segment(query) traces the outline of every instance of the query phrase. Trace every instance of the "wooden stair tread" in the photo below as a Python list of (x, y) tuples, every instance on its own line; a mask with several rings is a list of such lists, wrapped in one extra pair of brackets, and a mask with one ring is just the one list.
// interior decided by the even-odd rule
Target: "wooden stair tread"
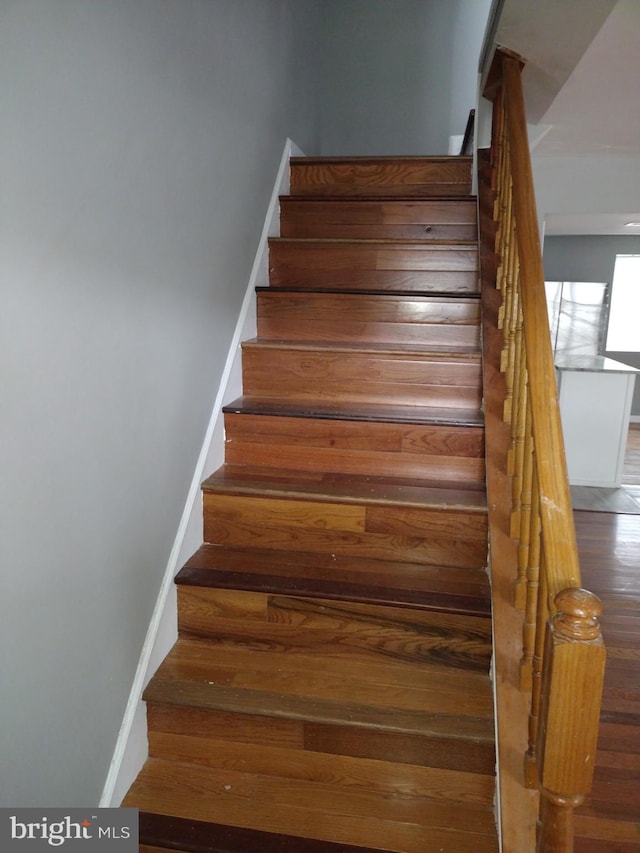
[(425, 302), (438, 302), (455, 304), (462, 302), (479, 302), (480, 296), (479, 292), (458, 293), (430, 291), (422, 293), (414, 291), (403, 292), (378, 289), (365, 290), (361, 288), (354, 290), (344, 287), (326, 287), (311, 290), (307, 288), (293, 285), (274, 288), (268, 285), (255, 287), (256, 293), (267, 293), (277, 298), (282, 294), (289, 294), (296, 293), (301, 295), (312, 294), (332, 294), (338, 296), (375, 296), (381, 299), (396, 299), (404, 297), (413, 300), (421, 300)]
[(174, 645), (145, 690), (144, 701), (344, 726), (355, 726), (384, 731), (436, 736), (488, 743), (493, 743), (492, 695), (489, 677), (479, 672), (408, 663), (374, 661), (366, 657), (329, 657), (325, 654), (290, 648), (278, 651), (237, 647), (196, 639), (181, 639)]
[[(174, 817), (256, 829), (269, 833), (286, 834), (296, 827), (297, 833), (317, 840), (344, 843), (358, 842), (357, 846), (376, 850), (381, 842), (383, 849), (417, 853), (430, 849), (454, 853), (492, 853), (498, 849), (491, 806), (425, 800), (408, 792), (392, 798), (374, 790), (349, 792), (337, 785), (246, 774), (236, 770), (221, 770), (159, 759), (149, 759), (124, 804), (135, 802), (142, 811), (151, 810)], [(451, 829), (462, 822), (465, 829)], [(312, 853), (323, 849), (310, 848)], [(339, 847), (346, 853), (350, 848)]]
[(335, 238), (303, 237), (298, 238), (286, 237), (269, 237), (269, 243), (275, 245), (311, 245), (330, 248), (345, 245), (349, 246), (376, 247), (383, 246), (393, 250), (397, 248), (423, 250), (428, 251), (445, 249), (449, 247), (477, 252), (478, 244), (476, 240), (457, 239), (453, 238), (442, 240), (435, 240), (408, 238)]
[(471, 361), (478, 364), (481, 360), (480, 348), (473, 346), (466, 347), (459, 345), (448, 347), (442, 344), (424, 345), (413, 344), (407, 345), (369, 342), (363, 343), (352, 343), (341, 341), (332, 342), (328, 341), (266, 340), (256, 338), (244, 341), (241, 345), (243, 349), (266, 349), (294, 351), (324, 352), (335, 353), (341, 352), (363, 354), (368, 353), (404, 357), (411, 355), (428, 357), (432, 360), (439, 358), (450, 361)]
[(327, 156), (319, 155), (317, 156), (294, 156), (290, 158), (291, 166), (304, 165), (329, 165), (336, 164), (349, 166), (370, 165), (386, 165), (395, 166), (401, 164), (419, 164), (432, 165), (442, 163), (449, 164), (458, 163), (470, 170), (474, 158), (467, 155), (388, 155), (331, 155)]
[(292, 401), (248, 396), (242, 396), (224, 406), (222, 411), (237, 414), (259, 414), (289, 417), (309, 417), (336, 420), (350, 420), (408, 424), (424, 424), (483, 427), (484, 422), (482, 411), (416, 405), (410, 406), (375, 404), (364, 404), (335, 403), (325, 400)]
[(301, 472), (284, 469), (265, 469), (248, 466), (226, 464), (222, 466), (202, 483), (204, 493), (259, 495), (286, 497), (298, 496), (307, 500), (346, 503), (385, 504), (400, 506), (454, 510), (486, 514), (487, 509), (485, 489), (469, 484), (457, 484), (457, 488), (448, 488), (442, 484), (425, 484), (424, 480), (416, 480), (335, 474), (310, 477)]
[(176, 575), (176, 584), (227, 589), (233, 589), (401, 607), (430, 611), (437, 610), (480, 616), (490, 616), (490, 591), (486, 571), (451, 567), (434, 566), (333, 555), (260, 549), (245, 549), (204, 543)]
[(305, 292), (331, 294), (339, 294), (386, 295), (429, 298), (450, 298), (454, 300), (480, 300), (480, 290), (470, 291), (453, 291), (444, 289), (440, 290), (436, 288), (414, 289), (404, 290), (400, 287), (389, 289), (384, 289), (373, 287), (363, 287), (351, 288), (347, 285), (338, 287), (329, 285), (308, 287), (297, 284), (285, 285), (257, 287), (255, 291), (266, 290), (273, 292), (294, 293)]
[(320, 197), (311, 194), (307, 195), (298, 194), (294, 196), (283, 195), (279, 197), (281, 203), (297, 204), (298, 202), (311, 204), (315, 203), (319, 205), (328, 204), (360, 205), (364, 206), (379, 204), (400, 205), (407, 204), (416, 206), (443, 203), (449, 203), (453, 206), (458, 205), (467, 205), (475, 209), (477, 202), (477, 196), (471, 195), (464, 197), (457, 195), (431, 195), (424, 199), (417, 198), (411, 195), (405, 197), (395, 194), (390, 196), (386, 195), (381, 191), (379, 195), (371, 195), (361, 198), (356, 197), (332, 196), (324, 194)]

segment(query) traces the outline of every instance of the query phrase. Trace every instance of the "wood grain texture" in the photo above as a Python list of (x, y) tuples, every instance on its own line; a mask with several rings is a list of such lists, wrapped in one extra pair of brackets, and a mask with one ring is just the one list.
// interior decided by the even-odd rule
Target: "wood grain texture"
[(427, 345), (443, 345), (479, 348), (479, 301), (473, 297), (468, 300), (441, 297), (405, 296), (389, 293), (376, 294), (340, 292), (336, 293), (307, 291), (293, 292), (269, 288), (258, 292), (258, 337), (262, 340), (294, 340)]
[(153, 731), (150, 748), (151, 757), (199, 765), (221, 770), (226, 769), (305, 782), (315, 782), (342, 786), (348, 791), (374, 791), (392, 800), (400, 792), (450, 805), (454, 803), (491, 806), (493, 794), (491, 776), (394, 762), (393, 774), (387, 763), (379, 760), (295, 750), (284, 747), (250, 744), (237, 744), (222, 740)]
[(467, 158), (444, 157), (432, 158), (377, 158), (348, 158), (293, 158), (291, 162), (291, 195), (337, 196), (352, 195), (378, 195), (382, 192), (388, 196), (468, 195), (471, 187), (471, 160)]
[[(139, 776), (130, 796), (144, 808), (176, 816), (239, 826), (251, 826), (265, 831), (289, 834), (293, 830), (299, 835), (324, 840), (373, 845), (404, 850), (408, 853), (423, 853), (425, 843), (440, 845), (441, 850), (453, 853), (492, 853), (497, 850), (490, 809), (465, 807), (464, 813), (469, 817), (464, 830), (451, 829), (460, 815), (460, 805), (448, 806), (406, 796), (389, 800), (371, 793), (348, 794), (334, 786), (254, 776), (231, 770), (217, 771), (193, 765), (150, 759)], [(251, 811), (246, 807), (250, 799)]]
[(476, 568), (486, 566), (487, 544), (481, 533), (485, 520), (476, 513), (455, 513), (413, 509), (410, 520), (401, 513), (391, 517), (390, 509), (360, 504), (325, 503), (264, 497), (219, 495), (209, 493), (204, 496), (204, 537), (206, 542), (237, 547), (241, 545), (278, 550), (286, 549), (349, 556), (368, 556), (372, 558)]
[(627, 853), (640, 848), (640, 697), (640, 589), (637, 567), (640, 563), (640, 529), (636, 515), (576, 511), (574, 515), (583, 582), (602, 599), (604, 607), (601, 623), (607, 649), (607, 661), (592, 790), (575, 813), (575, 853), (592, 853), (599, 851)]
[(477, 240), (476, 204), (474, 199), (439, 199), (423, 200), (342, 198), (338, 200), (329, 198), (320, 199), (290, 196), (280, 198), (280, 233), (282, 237), (297, 238), (341, 238), (448, 239)]
[(259, 715), (326, 724), (373, 727), (381, 730), (421, 735), (434, 734), (481, 740), (489, 744), (493, 741), (491, 688), (487, 674), (478, 672), (399, 662), (368, 659), (365, 667), (359, 658), (350, 659), (346, 656), (330, 656), (302, 649), (243, 648), (210, 643), (206, 640), (182, 639), (177, 642), (145, 690), (145, 701), (176, 704), (235, 713)]
[(461, 481), (484, 483), (483, 428), (436, 425), (414, 425), (306, 418), (293, 418), (227, 413), (225, 417), (225, 457), (228, 463), (258, 465), (263, 467), (379, 476), (422, 477), (452, 482)]
[(476, 570), (401, 562), (273, 550), (232, 548), (204, 544), (177, 574), (176, 581), (180, 586), (205, 587), (300, 595), (331, 600), (409, 607), (414, 611), (435, 610), (482, 616), (490, 616), (488, 579), (483, 569)]
[(183, 637), (203, 637), (228, 645), (248, 643), (265, 648), (281, 648), (322, 652), (326, 657), (343, 656), (405, 661), (488, 672), (490, 657), (490, 622), (485, 618), (447, 613), (417, 612), (403, 608), (233, 590), (179, 586), (179, 629)]
[(344, 287), (425, 291), (477, 292), (477, 247), (475, 243), (448, 243), (441, 244), (410, 241), (403, 242), (324, 240), (299, 240), (272, 238), (269, 245), (269, 278), (271, 286), (330, 287)]
[(478, 267), (477, 243), (460, 241), (428, 242), (419, 240), (391, 241), (380, 240), (312, 239), (273, 238), (269, 239), (270, 272), (276, 267), (295, 268), (321, 267), (330, 270), (351, 270), (477, 271)]
[(289, 401), (255, 396), (243, 396), (225, 405), (223, 411), (238, 414), (255, 414), (302, 418), (321, 418), (333, 420), (370, 421), (392, 424), (482, 426), (484, 421), (481, 409), (473, 410), (412, 405), (404, 406), (385, 403), (370, 405), (363, 403), (353, 403), (349, 401), (335, 402), (313, 398), (297, 404)]
[(269, 495), (275, 498), (300, 498), (312, 501), (401, 506), (456, 512), (487, 514), (487, 505), (485, 491), (466, 484), (433, 483), (423, 479), (373, 477), (352, 475), (346, 476), (335, 474), (320, 475), (314, 472), (298, 472), (287, 469), (266, 470), (259, 467), (224, 464), (203, 482), (202, 489), (205, 494), (225, 494), (262, 496)]
[(151, 701), (147, 705), (149, 731), (183, 735), (251, 746), (272, 746), (327, 755), (349, 756), (384, 762), (399, 762), (424, 768), (429, 767), (484, 775), (489, 781), (493, 776), (495, 759), (493, 742), (485, 738), (464, 739), (461, 732), (425, 731), (401, 732), (378, 726), (364, 728), (337, 721), (318, 722), (309, 720), (271, 717), (248, 713), (246, 709), (240, 713), (209, 708), (190, 707), (167, 692), (168, 703)]
[[(507, 456), (511, 435), (511, 427), (503, 421), (503, 404), (505, 393), (504, 377), (499, 368), (503, 338), (498, 326), (499, 293), (495, 289), (496, 258), (494, 251), (495, 227), (491, 221), (481, 219), (481, 257), (483, 320), (483, 354), (486, 458), (489, 510), (490, 568), (494, 625), (495, 670), (501, 674), (496, 680), (496, 702), (499, 772), (499, 794), (501, 805), (501, 832), (505, 853), (535, 850), (536, 842), (537, 792), (526, 788), (524, 776), (524, 756), (527, 749), (527, 723), (530, 701), (520, 689), (520, 663), (522, 648), (523, 613), (513, 606), (518, 560), (517, 544), (510, 536), (512, 501), (511, 481), (507, 474)], [(479, 194), (481, 207), (493, 202), (487, 167), (487, 152), (480, 153)]]
[(479, 360), (471, 353), (467, 355), (422, 352), (376, 351), (370, 347), (358, 349), (317, 345), (250, 343), (243, 344), (243, 388), (246, 395), (301, 400), (322, 398), (402, 405), (424, 405), (479, 409), (481, 396)]

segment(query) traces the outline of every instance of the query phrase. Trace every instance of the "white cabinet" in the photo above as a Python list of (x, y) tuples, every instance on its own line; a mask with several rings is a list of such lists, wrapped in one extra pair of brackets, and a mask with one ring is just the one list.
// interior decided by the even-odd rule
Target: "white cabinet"
[(621, 485), (631, 406), (637, 369), (601, 356), (573, 356), (556, 363), (559, 393), (559, 401), (570, 485), (614, 487)]

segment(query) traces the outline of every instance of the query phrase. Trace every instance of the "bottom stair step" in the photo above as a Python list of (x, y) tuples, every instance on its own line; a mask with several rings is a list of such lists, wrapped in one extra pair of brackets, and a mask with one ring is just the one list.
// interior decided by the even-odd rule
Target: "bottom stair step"
[(383, 853), (382, 849), (341, 844), (289, 835), (272, 833), (146, 812), (140, 812), (139, 820), (140, 853), (152, 853), (169, 849), (178, 853)]
[[(246, 773), (233, 769), (215, 769), (190, 763), (150, 758), (122, 806), (136, 806), (143, 812), (164, 815), (184, 821), (228, 826), (361, 848), (409, 853), (440, 851), (444, 853), (494, 853), (498, 848), (491, 802), (465, 802), (457, 799), (451, 785), (450, 774), (444, 774), (438, 795), (430, 799), (414, 788), (410, 775), (402, 785), (403, 766), (392, 766), (400, 782), (394, 793), (376, 788), (375, 780), (350, 787), (331, 775), (319, 781)], [(188, 843), (174, 836), (172, 849), (189, 850)], [(249, 853), (253, 848), (239, 847), (233, 853)], [(322, 847), (310, 847), (308, 853), (321, 853)], [(300, 853), (306, 848), (290, 847), (291, 852)], [(161, 846), (156, 832), (152, 846)]]

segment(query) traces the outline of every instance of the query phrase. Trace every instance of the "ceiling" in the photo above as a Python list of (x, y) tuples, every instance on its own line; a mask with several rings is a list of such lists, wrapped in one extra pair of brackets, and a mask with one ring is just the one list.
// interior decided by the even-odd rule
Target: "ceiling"
[[(629, 162), (629, 169), (640, 170), (640, 0), (506, 0), (494, 40), (521, 54), (527, 61), (523, 76), (528, 112), (535, 124), (530, 129), (533, 158), (561, 157), (620, 158)], [(625, 223), (640, 220), (640, 198), (635, 212), (546, 215), (545, 234), (640, 234), (640, 226), (629, 228)]]

